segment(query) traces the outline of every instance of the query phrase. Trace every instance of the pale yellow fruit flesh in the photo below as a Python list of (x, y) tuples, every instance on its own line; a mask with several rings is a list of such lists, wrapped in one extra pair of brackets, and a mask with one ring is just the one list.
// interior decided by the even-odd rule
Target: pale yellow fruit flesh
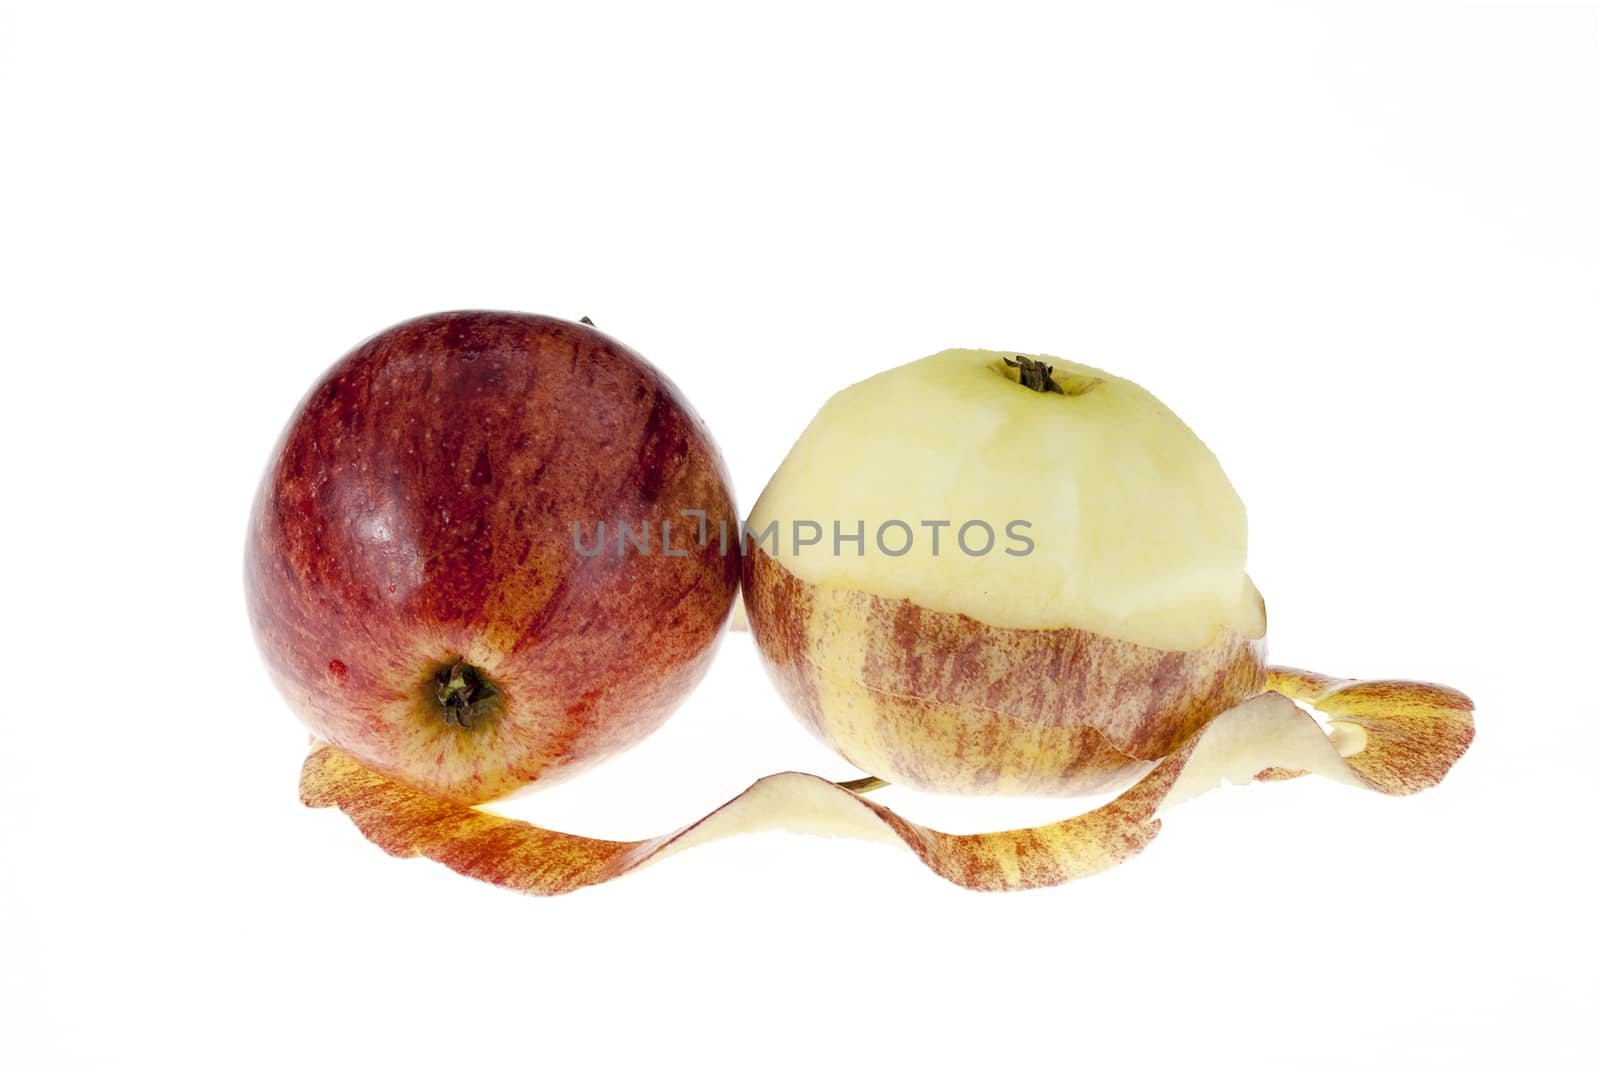
[[(877, 375), (835, 394), (811, 422), (755, 505), (747, 525), (756, 538), (776, 522), (776, 559), (795, 576), (813, 584), (850, 587), (972, 617), (994, 626), (1034, 629), (1077, 628), (1161, 649), (1183, 651), (1204, 647), (1224, 626), (1253, 639), (1266, 632), (1263, 602), (1246, 574), (1246, 517), (1242, 503), (1209, 448), (1173, 413), (1142, 387), (1097, 369), (1043, 355), (1069, 394), (1029, 390), (1004, 361), (1011, 353), (952, 349)], [(797, 548), (794, 523), (818, 523), (822, 543)], [(978, 520), (995, 531), (992, 549), (981, 526), (970, 528), (965, 552), (957, 537), (961, 526)], [(845, 537), (864, 531), (863, 542), (834, 541), (835, 522)], [(910, 549), (896, 556), (908, 539), (895, 520), (911, 526)], [(939, 523), (937, 552), (929, 523)]]

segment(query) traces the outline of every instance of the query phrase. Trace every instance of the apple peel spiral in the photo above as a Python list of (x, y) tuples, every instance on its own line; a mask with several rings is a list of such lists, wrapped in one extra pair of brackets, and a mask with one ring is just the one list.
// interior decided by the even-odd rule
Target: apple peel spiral
[[(743, 833), (774, 829), (884, 843), (907, 849), (936, 874), (966, 889), (998, 891), (1047, 887), (1104, 871), (1140, 853), (1161, 829), (1160, 812), (1226, 782), (1271, 781), (1311, 773), (1388, 795), (1404, 795), (1437, 785), (1473, 739), (1472, 703), (1464, 694), (1447, 687), (1408, 681), (1353, 681), (1291, 668), (1271, 668), (1267, 691), (1220, 714), (1111, 802), (1086, 813), (1040, 827), (955, 835), (916, 824), (851, 789), (809, 774), (786, 772), (763, 778), (706, 816), (677, 830), (640, 841), (612, 841), (566, 834), (422, 793), (366, 768), (333, 746), (314, 749), (303, 764), (299, 795), (306, 806), (340, 808), (370, 841), (397, 857), (425, 856), (471, 878), (534, 895), (556, 895), (608, 881), (690, 848)], [(1297, 700), (1329, 715), (1328, 731)]]

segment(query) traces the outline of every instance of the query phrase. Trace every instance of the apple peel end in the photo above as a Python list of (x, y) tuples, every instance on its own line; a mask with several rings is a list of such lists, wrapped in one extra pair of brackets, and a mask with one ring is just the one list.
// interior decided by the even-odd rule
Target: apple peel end
[[(1292, 668), (1272, 668), (1268, 691), (1220, 714), (1118, 797), (1087, 813), (1039, 827), (954, 835), (919, 825), (837, 783), (796, 771), (767, 776), (707, 815), (679, 830), (641, 841), (612, 841), (563, 833), (425, 794), (387, 778), (331, 745), (316, 747), (303, 763), (299, 794), (306, 806), (340, 808), (366, 837), (395, 857), (424, 856), (469, 877), (532, 895), (555, 895), (606, 882), (686, 849), (735, 835), (774, 829), (905, 846), (936, 874), (966, 889), (1000, 891), (1052, 886), (1115, 867), (1142, 850), (1160, 832), (1158, 813), (1225, 782), (1272, 781), (1312, 773), (1388, 795), (1412, 793), (1436, 784), (1466, 749), (1473, 737), (1472, 702), (1456, 690), (1424, 683), (1338, 679)], [(1295, 699), (1330, 715), (1331, 736)]]
[(1369, 788), (1386, 795), (1408, 795), (1439, 784), (1470, 745), (1475, 735), (1472, 700), (1460, 691), (1443, 685), (1403, 680), (1364, 681), (1337, 678), (1297, 668), (1269, 667), (1268, 688), (1328, 715), (1331, 736), (1352, 772)]

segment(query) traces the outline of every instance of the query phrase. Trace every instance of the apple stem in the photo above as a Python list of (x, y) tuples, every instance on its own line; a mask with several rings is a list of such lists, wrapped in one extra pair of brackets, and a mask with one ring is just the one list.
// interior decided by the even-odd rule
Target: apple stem
[(884, 787), (890, 784), (872, 775), (864, 778), (834, 783), (838, 786), (856, 794), (863, 794)]
[(1050, 365), (1024, 356), (1020, 356), (1015, 360), (1008, 357), (1003, 357), (1005, 364), (1019, 370), (1019, 383), (1035, 392), (1049, 392), (1062, 393), (1062, 388), (1052, 377), (1054, 368)]
[(1103, 379), (1092, 376), (1076, 374), (1069, 375), (1063, 380), (1058, 380), (1053, 377), (1055, 367), (1042, 361), (1020, 355), (1014, 360), (1008, 357), (1002, 357), (1005, 364), (1018, 370), (1018, 383), (1036, 392), (1049, 392), (1069, 396), (1081, 396), (1103, 383)]

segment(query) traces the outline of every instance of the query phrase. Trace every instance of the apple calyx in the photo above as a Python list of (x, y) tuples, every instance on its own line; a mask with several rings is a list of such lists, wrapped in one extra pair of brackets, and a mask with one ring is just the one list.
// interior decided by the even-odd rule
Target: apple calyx
[(480, 668), (459, 659), (443, 665), (431, 674), (431, 699), (437, 707), (446, 723), (464, 729), (471, 729), (490, 718), (499, 708), (502, 701), (500, 690)]

